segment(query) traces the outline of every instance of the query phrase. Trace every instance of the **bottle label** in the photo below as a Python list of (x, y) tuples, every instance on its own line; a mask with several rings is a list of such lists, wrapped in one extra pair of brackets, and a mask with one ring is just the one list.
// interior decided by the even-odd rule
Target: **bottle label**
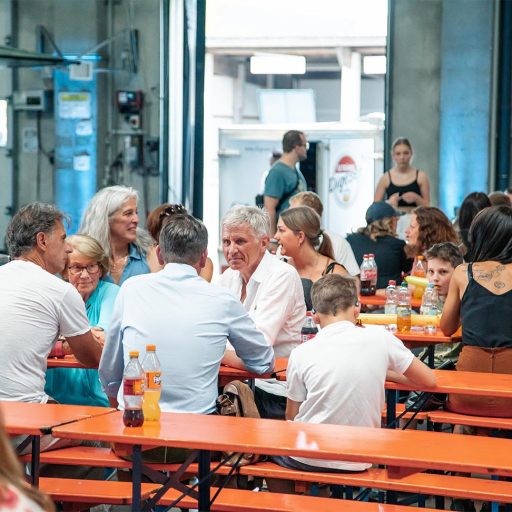
[(411, 315), (411, 308), (408, 306), (402, 306), (398, 305), (397, 308), (397, 313), (398, 317), (405, 318), (409, 318)]
[(125, 378), (123, 384), (123, 395), (142, 396), (144, 393), (144, 379), (140, 378), (130, 379)]
[(149, 371), (147, 372), (146, 373), (146, 387), (147, 389), (156, 390), (160, 390), (161, 388), (161, 372), (159, 371)]
[(316, 334), (316, 332), (314, 333), (304, 333), (301, 335), (302, 341), (302, 343), (304, 343), (311, 340), (315, 338)]

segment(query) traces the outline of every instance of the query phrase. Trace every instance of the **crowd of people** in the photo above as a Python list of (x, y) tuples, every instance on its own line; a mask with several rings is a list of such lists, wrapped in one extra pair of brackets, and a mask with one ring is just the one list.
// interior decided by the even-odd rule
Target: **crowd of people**
[[(221, 363), (248, 370), (259, 375), (272, 371), (275, 358), (289, 357), (287, 383), (273, 379), (256, 379), (255, 402), (262, 417), (303, 422), (380, 426), (386, 378), (427, 389), (435, 384), (435, 374), (392, 334), (378, 327), (359, 328), (358, 272), (364, 254), (374, 253), (379, 271), (378, 289), (382, 292), (390, 280), (400, 281), (422, 257), (427, 262), (427, 278), (438, 290), (442, 332), (451, 335), (462, 325), (462, 343), (436, 349), (436, 362), (451, 359), (460, 370), (512, 373), (512, 328), (507, 322), (512, 284), (512, 208), (508, 205), (491, 206), (493, 199), (480, 191), (468, 195), (462, 203), (455, 226), (439, 208), (431, 206), (428, 173), (411, 167), (412, 144), (402, 137), (393, 144), (394, 167), (383, 176), (377, 187), (374, 203), (368, 207), (365, 226), (345, 237), (322, 228), (323, 205), (318, 195), (305, 189), (305, 181), (295, 165), (306, 157), (308, 142), (303, 132), (290, 131), (283, 137), (283, 152), (266, 177), (263, 208), (234, 205), (221, 220), (221, 242), (227, 269), (216, 277), (207, 250), (208, 234), (204, 225), (178, 204), (161, 204), (147, 216), (147, 231), (139, 226), (138, 193), (129, 187), (114, 186), (101, 189), (91, 200), (84, 213), (79, 234), (66, 237), (66, 216), (54, 206), (36, 202), (19, 209), (8, 227), (6, 241), (11, 261), (0, 268), (0, 304), (4, 362), (0, 371), (0, 401), (51, 402), (123, 407), (122, 372), (132, 350), (143, 352), (147, 342), (157, 345), (162, 374), (161, 411), (216, 414), (217, 378)], [(511, 400), (452, 396), (447, 408), (467, 415), (511, 416)], [(289, 468), (305, 470), (364, 471), (368, 465), (275, 456), (275, 462)], [(89, 369), (47, 369), (47, 357), (72, 354)], [(144, 453), (151, 461), (177, 462), (187, 457), (185, 451), (154, 449)], [(308, 310), (321, 329), (313, 342), (301, 343), (301, 331)], [(55, 448), (62, 441), (46, 435), (41, 444), (42, 450)], [(293, 492), (291, 483), (271, 482), (269, 488)], [(487, 318), (505, 318), (497, 329), (487, 330)], [(404, 240), (396, 236), (399, 220), (407, 218)], [(276, 255), (271, 250), (271, 238), (279, 244)], [(44, 500), (35, 494), (27, 496), (46, 506)]]

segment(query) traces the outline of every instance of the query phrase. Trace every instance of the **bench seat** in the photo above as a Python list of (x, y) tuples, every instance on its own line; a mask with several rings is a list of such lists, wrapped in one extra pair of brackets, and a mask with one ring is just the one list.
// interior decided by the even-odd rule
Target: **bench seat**
[[(306, 510), (310, 512), (338, 512), (342, 510), (346, 512), (410, 512), (410, 508), (402, 506), (377, 503), (360, 502), (298, 495), (291, 495), (263, 492), (256, 492), (232, 489), (223, 489), (211, 507), (212, 511), (227, 512), (295, 512), (299, 510)], [(131, 483), (127, 482), (67, 479), (55, 478), (40, 478), (40, 489), (50, 495), (54, 501), (78, 503), (127, 505), (131, 503)], [(169, 505), (182, 494), (172, 488), (160, 500), (159, 505)], [(197, 501), (186, 496), (178, 505), (182, 508), (197, 508)], [(145, 499), (159, 487), (154, 484), (143, 484), (142, 493)], [(434, 510), (423, 508), (423, 512), (434, 512)], [(212, 488), (212, 497), (217, 489)]]
[(427, 412), (428, 420), (434, 423), (443, 423), (455, 425), (462, 425), (486, 428), (512, 430), (512, 418), (499, 418), (467, 415), (443, 410), (436, 410), (436, 411)]
[(337, 473), (307, 472), (288, 469), (271, 462), (266, 462), (240, 467), (238, 472), (243, 475), (251, 475), (257, 477), (283, 479), (306, 482), (317, 482), (334, 485), (373, 488), (401, 492), (488, 501), (494, 501), (506, 503), (512, 503), (512, 482), (497, 480), (425, 473), (413, 473), (401, 478), (391, 476), (386, 469), (372, 468), (360, 473)]

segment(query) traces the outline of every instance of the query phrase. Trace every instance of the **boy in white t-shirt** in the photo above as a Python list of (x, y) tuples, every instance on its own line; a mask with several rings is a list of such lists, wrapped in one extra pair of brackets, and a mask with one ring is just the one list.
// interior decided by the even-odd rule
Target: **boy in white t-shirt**
[[(412, 383), (422, 389), (433, 386), (435, 382), (434, 373), (408, 350), (399, 339), (379, 326), (357, 326), (356, 322), (360, 309), (355, 278), (331, 274), (315, 282), (312, 289), (312, 298), (315, 322), (320, 324), (321, 329), (316, 338), (297, 347), (290, 355), (287, 372), (287, 397), (286, 420), (298, 422), (372, 427), (379, 428), (381, 424), (381, 414), (385, 401), (385, 391), (384, 386), (386, 378), (394, 381)], [(324, 471), (344, 472), (363, 471), (371, 464), (280, 456), (271, 458), (277, 463), (287, 468), (305, 471)], [(294, 481), (268, 481), (270, 491), (294, 493)]]

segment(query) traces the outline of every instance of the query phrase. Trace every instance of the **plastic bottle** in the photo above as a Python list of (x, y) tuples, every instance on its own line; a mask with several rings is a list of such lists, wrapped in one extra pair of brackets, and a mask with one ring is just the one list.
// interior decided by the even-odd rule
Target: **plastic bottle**
[(161, 366), (158, 358), (156, 354), (156, 349), (155, 345), (146, 345), (146, 354), (142, 364), (145, 376), (145, 385), (143, 406), (144, 418), (147, 421), (157, 421), (160, 419), (161, 411), (159, 404), (161, 393)]
[(361, 293), (362, 296), (367, 296), (371, 295), (371, 277), (369, 260), (369, 256), (365, 253), (360, 269)]
[(371, 295), (375, 295), (377, 287), (378, 269), (375, 259), (375, 255), (370, 253), (368, 256), (369, 256), (370, 275), (370, 280), (371, 282), (370, 287)]
[(124, 408), (123, 421), (125, 426), (130, 427), (139, 427), (143, 425), (144, 421), (143, 405), (144, 391), (144, 373), (138, 359), (139, 355), (139, 351), (131, 351), (129, 354), (130, 359), (124, 370), (123, 379), (123, 386)]
[(424, 259), (424, 256), (420, 255), (418, 256), (417, 257), (416, 262), (412, 271), (413, 276), (425, 278), (426, 276), (426, 267)]
[(402, 282), (401, 286), (398, 292), (397, 315), (397, 328), (398, 332), (405, 332), (410, 331), (411, 325), (411, 295), (410, 291), (406, 282)]
[(433, 304), (433, 297), (434, 285), (433, 283), (429, 283), (423, 295), (422, 304), (420, 308), (420, 314), (425, 315), (431, 315)]
[(308, 311), (306, 314), (306, 318), (301, 330), (301, 337), (302, 343), (306, 342), (314, 338), (318, 332), (318, 329), (314, 321), (312, 316), (312, 312)]
[(390, 314), (392, 315), (397, 314), (397, 296), (396, 281), (390, 280), (386, 289), (385, 294), (386, 292), (385, 314)]

